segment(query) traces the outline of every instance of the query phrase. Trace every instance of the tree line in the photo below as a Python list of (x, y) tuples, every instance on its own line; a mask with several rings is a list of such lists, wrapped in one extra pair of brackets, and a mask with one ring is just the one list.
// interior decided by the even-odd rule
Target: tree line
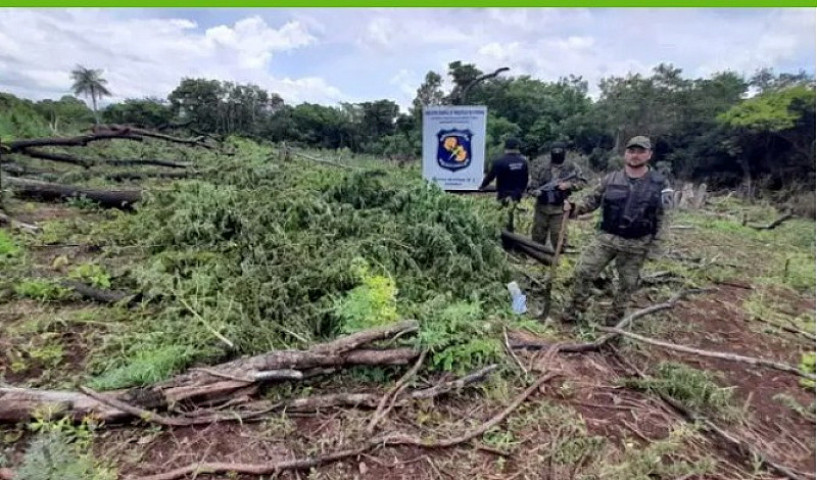
[(199, 78), (186, 78), (165, 98), (127, 99), (96, 111), (99, 99), (110, 94), (101, 71), (78, 66), (72, 73), (74, 94), (90, 97), (92, 109), (75, 96), (35, 102), (0, 93), (0, 138), (34, 136), (79, 130), (95, 122), (127, 124), (149, 128), (183, 127), (197, 134), (222, 136), (237, 135), (275, 142), (283, 141), (310, 147), (336, 149), (387, 156), (414, 157), (421, 153), (422, 108), (429, 105), (462, 104), (487, 105), (489, 113), (486, 144), (490, 156), (498, 153), (505, 138), (515, 136), (522, 140), (527, 155), (534, 156), (546, 151), (554, 141), (566, 141), (573, 150), (585, 156), (593, 168), (604, 171), (620, 165), (624, 139), (641, 133), (654, 139), (656, 165), (674, 178), (703, 181), (726, 187), (756, 188), (761, 178), (766, 189), (783, 189), (788, 178), (799, 178), (803, 188), (814, 190), (815, 152), (815, 78), (802, 72), (777, 74), (766, 68), (747, 78), (734, 72), (720, 72), (705, 78), (686, 78), (680, 69), (668, 64), (657, 65), (649, 75), (631, 74), (601, 79), (597, 99), (590, 98), (587, 80), (571, 75), (549, 83), (526, 75), (487, 74), (474, 65), (456, 61), (449, 64), (447, 73), (453, 86), (446, 92), (442, 73), (428, 71), (407, 113), (390, 99), (330, 106), (308, 103), (288, 104), (279, 95), (255, 85)]

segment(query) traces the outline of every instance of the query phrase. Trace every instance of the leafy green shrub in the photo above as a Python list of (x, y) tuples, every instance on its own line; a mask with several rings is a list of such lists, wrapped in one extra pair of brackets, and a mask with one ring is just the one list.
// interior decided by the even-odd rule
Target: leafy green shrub
[(169, 346), (154, 350), (138, 352), (130, 358), (124, 360), (120, 366), (108, 369), (91, 382), (92, 387), (101, 390), (108, 390), (136, 386), (142, 386), (154, 383), (180, 371), (189, 360), (190, 354), (185, 348)]
[(103, 267), (97, 264), (91, 263), (86, 263), (78, 266), (71, 270), (69, 274), (69, 278), (88, 281), (92, 285), (101, 288), (111, 288), (110, 277)]
[[(801, 371), (813, 375), (815, 374), (815, 353), (811, 352), (812, 353), (804, 353), (801, 358), (801, 361), (799, 366)], [(815, 386), (814, 380), (803, 378), (800, 380), (800, 384), (803, 386), (814, 390)]]
[(78, 426), (73, 426), (69, 417), (58, 421), (52, 421), (39, 418), (28, 427), (38, 434), (26, 451), (21, 464), (15, 473), (15, 479), (24, 480), (113, 480), (117, 478), (115, 470), (104, 463), (96, 460), (91, 452), (92, 425), (85, 420)]
[(669, 396), (677, 400), (694, 411), (710, 411), (725, 420), (735, 419), (738, 414), (736, 408), (731, 404), (733, 390), (727, 388), (723, 388), (714, 382), (713, 373), (692, 368), (686, 365), (672, 362), (661, 362), (657, 367), (654, 377), (643, 379), (629, 379), (624, 381), (625, 385)]
[(70, 296), (71, 290), (61, 286), (54, 281), (42, 279), (30, 279), (21, 282), (15, 286), (15, 291), (20, 297), (33, 299), (45, 302), (62, 300)]

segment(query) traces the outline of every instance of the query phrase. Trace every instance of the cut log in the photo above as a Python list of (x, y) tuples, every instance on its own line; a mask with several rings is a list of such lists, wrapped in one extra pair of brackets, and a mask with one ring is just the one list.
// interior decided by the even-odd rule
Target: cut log
[(502, 239), (526, 246), (538, 251), (545, 255), (554, 255), (554, 250), (549, 246), (541, 244), (525, 236), (503, 229), (501, 232)]
[(5, 177), (4, 181), (13, 188), (14, 195), (23, 198), (29, 198), (47, 201), (61, 200), (71, 198), (85, 197), (96, 202), (103, 207), (108, 208), (131, 209), (134, 204), (142, 199), (142, 190), (103, 190), (25, 179), (14, 177)]
[(553, 257), (540, 251), (523, 244), (519, 243), (514, 243), (514, 248), (545, 265), (549, 266), (551, 263)]

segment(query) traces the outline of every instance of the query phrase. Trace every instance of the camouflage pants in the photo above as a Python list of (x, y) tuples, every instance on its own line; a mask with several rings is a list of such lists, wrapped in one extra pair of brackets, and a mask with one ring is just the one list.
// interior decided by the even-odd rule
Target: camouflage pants
[(607, 316), (605, 323), (614, 324), (624, 316), (632, 295), (638, 288), (640, 270), (646, 258), (651, 238), (647, 237), (635, 239), (627, 239), (610, 234), (601, 232), (595, 239), (581, 254), (574, 275), (572, 290), (572, 296), (565, 313), (568, 320), (575, 320), (577, 316), (586, 310), (590, 295), (591, 283), (611, 261), (615, 260), (615, 265), (619, 278), (619, 284), (614, 297), (612, 309)]
[[(562, 206), (544, 205), (537, 203), (535, 206), (534, 218), (531, 237), (533, 241), (545, 245), (550, 241), (551, 247), (555, 250), (558, 240), (563, 214)], [(567, 232), (566, 230), (563, 242), (567, 244)]]

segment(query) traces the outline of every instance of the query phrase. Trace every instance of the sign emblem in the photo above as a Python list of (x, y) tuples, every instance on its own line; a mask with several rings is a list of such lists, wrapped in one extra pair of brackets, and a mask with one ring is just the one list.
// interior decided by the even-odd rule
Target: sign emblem
[(473, 135), (470, 130), (449, 129), (447, 130), (440, 130), (437, 134), (438, 141), (437, 156), (437, 162), (440, 167), (453, 172), (462, 169), (466, 168), (471, 164), (472, 158), (472, 153), (471, 140)]

